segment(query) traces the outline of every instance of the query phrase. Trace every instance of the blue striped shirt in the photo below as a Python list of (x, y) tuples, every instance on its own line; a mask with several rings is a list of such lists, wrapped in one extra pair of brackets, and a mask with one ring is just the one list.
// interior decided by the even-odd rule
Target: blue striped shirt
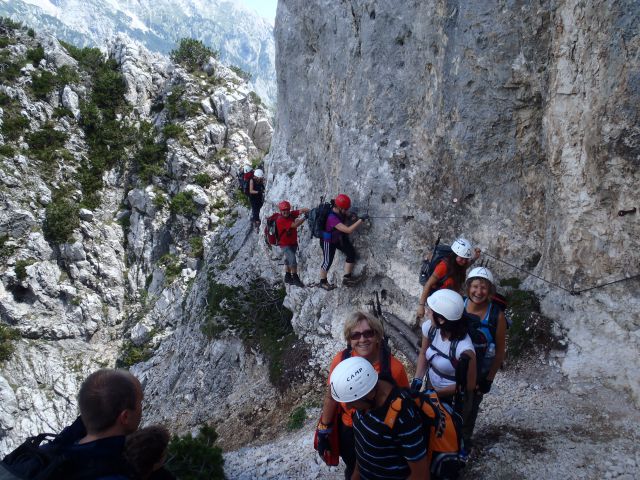
[(390, 405), (400, 394), (400, 390), (394, 388), (383, 405), (366, 413), (356, 411), (353, 416), (356, 456), (362, 480), (393, 479), (406, 479), (410, 474), (410, 469), (407, 462), (413, 462), (422, 459), (427, 453), (427, 442), (424, 435), (422, 419), (417, 407), (410, 399), (404, 398), (401, 411), (399, 412), (392, 431), (384, 422), (385, 417)]

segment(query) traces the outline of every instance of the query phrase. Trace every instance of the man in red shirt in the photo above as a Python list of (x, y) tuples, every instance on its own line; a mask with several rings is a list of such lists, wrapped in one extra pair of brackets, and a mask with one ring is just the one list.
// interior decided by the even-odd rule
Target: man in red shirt
[(279, 240), (279, 245), (283, 251), (285, 262), (285, 276), (284, 280), (286, 284), (291, 284), (300, 287), (305, 287), (297, 273), (297, 265), (296, 254), (298, 246), (297, 229), (305, 220), (306, 216), (301, 215), (306, 213), (310, 210), (306, 208), (291, 211), (291, 204), (287, 201), (281, 201), (278, 205), (281, 214), (276, 220), (276, 228)]

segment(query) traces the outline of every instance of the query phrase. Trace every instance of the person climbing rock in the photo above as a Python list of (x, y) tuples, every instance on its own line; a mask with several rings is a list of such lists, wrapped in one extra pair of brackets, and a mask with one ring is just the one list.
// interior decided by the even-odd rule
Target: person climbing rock
[(291, 284), (300, 287), (305, 287), (298, 275), (296, 255), (298, 246), (297, 228), (305, 221), (305, 214), (309, 211), (308, 207), (292, 211), (290, 203), (287, 200), (279, 202), (278, 206), (280, 214), (276, 220), (276, 228), (278, 233), (279, 243), (284, 255), (285, 269), (285, 276), (284, 280), (285, 284)]
[(422, 345), (418, 356), (415, 376), (411, 384), (411, 389), (418, 391), (422, 388), (424, 373), (428, 373), (428, 382), (436, 391), (441, 401), (452, 405), (457, 386), (456, 377), (456, 369), (463, 356), (468, 359), (468, 364), (465, 391), (469, 394), (465, 400), (469, 401), (476, 386), (476, 357), (473, 343), (468, 333), (466, 320), (462, 319), (464, 311), (464, 301), (461, 295), (449, 289), (440, 289), (427, 298), (427, 303), (431, 310), (432, 319), (425, 321), (422, 325)]
[[(344, 338), (347, 343), (347, 348), (337, 353), (332, 361), (329, 371), (329, 376), (339, 363), (350, 357), (360, 357), (367, 360), (382, 377), (387, 379), (391, 378), (396, 385), (403, 388), (408, 388), (409, 384), (407, 374), (402, 363), (391, 354), (384, 340), (384, 332), (382, 323), (379, 319), (361, 311), (356, 311), (346, 319), (343, 329)], [(350, 479), (354, 471), (356, 459), (352, 418), (353, 411), (344, 402), (340, 403), (333, 398), (331, 394), (330, 385), (328, 385), (325, 395), (321, 417), (318, 427), (319, 447), (319, 453), (322, 457), (325, 449), (329, 447), (328, 438), (333, 429), (338, 429), (339, 433), (340, 456), (345, 464), (345, 478)]]
[[(343, 279), (343, 286), (352, 286), (358, 283), (362, 279), (352, 275), (356, 260), (356, 252), (348, 236), (350, 234), (362, 225), (365, 220), (369, 219), (369, 214), (364, 214), (359, 217), (353, 215), (349, 215), (349, 210), (351, 206), (351, 200), (346, 194), (339, 194), (334, 200), (332, 209), (327, 217), (323, 236), (320, 240), (320, 245), (323, 252), (323, 262), (321, 266), (320, 277), (320, 287), (326, 290), (330, 290), (336, 287), (328, 282), (327, 278), (329, 269), (333, 262), (336, 250), (337, 249), (344, 253), (346, 257)], [(348, 226), (347, 224), (348, 220), (356, 220)]]
[(260, 224), (260, 213), (264, 200), (264, 173), (262, 169), (256, 169), (252, 177), (249, 181), (249, 198), (252, 210), (252, 220), (256, 228), (259, 228)]
[(460, 293), (465, 279), (467, 268), (481, 255), (481, 250), (478, 248), (473, 249), (471, 242), (461, 237), (453, 242), (451, 246), (452, 253), (437, 264), (433, 273), (424, 285), (418, 304), (416, 315), (417, 322), (421, 322), (425, 314), (425, 303), (428, 297), (435, 291), (442, 289), (449, 289)]
[[(337, 364), (330, 377), (330, 390), (334, 401), (344, 403), (350, 408), (354, 409), (353, 424), (355, 443), (356, 463), (352, 479), (403, 479), (422, 480), (430, 478), (427, 450), (427, 441), (421, 415), (415, 403), (395, 385), (387, 379), (381, 378), (369, 361), (361, 357), (351, 357)], [(396, 420), (391, 429), (384, 423), (392, 404), (399, 404)]]
[(469, 273), (465, 285), (466, 298), (464, 302), (466, 313), (475, 316), (478, 322), (476, 335), (482, 337), (482, 341), (474, 341), (478, 345), (487, 345), (483, 355), (479, 355), (478, 346), (476, 353), (479, 359), (477, 386), (474, 394), (472, 406), (468, 410), (468, 414), (463, 420), (463, 438), (468, 450), (472, 445), (471, 439), (481, 403), (485, 394), (489, 393), (494, 379), (504, 360), (506, 351), (506, 339), (507, 321), (501, 308), (491, 301), (496, 292), (494, 277), (490, 270), (485, 267), (475, 267)]

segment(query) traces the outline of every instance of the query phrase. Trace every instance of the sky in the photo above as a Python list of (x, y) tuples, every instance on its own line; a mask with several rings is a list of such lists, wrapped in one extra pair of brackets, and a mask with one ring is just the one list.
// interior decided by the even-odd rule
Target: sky
[(275, 20), (276, 10), (277, 4), (277, 0), (235, 0), (236, 2), (244, 4), (244, 5), (257, 11), (259, 15), (260, 15), (268, 20), (273, 24)]

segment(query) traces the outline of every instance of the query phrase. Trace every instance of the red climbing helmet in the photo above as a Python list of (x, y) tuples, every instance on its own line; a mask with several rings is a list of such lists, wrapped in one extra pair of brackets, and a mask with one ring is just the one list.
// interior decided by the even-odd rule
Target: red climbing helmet
[(279, 210), (281, 211), (290, 210), (291, 208), (291, 206), (289, 202), (285, 200), (286, 201), (281, 201), (278, 205)]
[(347, 210), (349, 209), (351, 205), (351, 201), (349, 197), (344, 194), (340, 194), (335, 198), (334, 202), (337, 207), (342, 209)]

